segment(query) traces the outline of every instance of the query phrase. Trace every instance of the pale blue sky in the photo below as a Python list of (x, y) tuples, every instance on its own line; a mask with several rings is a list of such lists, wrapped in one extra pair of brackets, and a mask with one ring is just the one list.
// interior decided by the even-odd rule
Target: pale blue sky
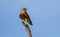
[(21, 19), (19, 19), (19, 13), (22, 7), (26, 7), (27, 9), (27, 11), (30, 16), (33, 23), (33, 26), (31, 26), (29, 25), (30, 28), (32, 32), (33, 37), (60, 37), (60, 0), (0, 0), (0, 37), (27, 37), (27, 33), (24, 27), (21, 23)]

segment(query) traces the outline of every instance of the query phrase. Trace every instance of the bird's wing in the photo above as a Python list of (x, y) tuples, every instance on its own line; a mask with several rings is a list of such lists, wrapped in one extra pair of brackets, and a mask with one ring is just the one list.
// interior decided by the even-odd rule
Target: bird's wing
[(25, 12), (25, 15), (30, 18), (27, 12)]
[(32, 24), (32, 22), (27, 12), (25, 12), (26, 17), (28, 18), (27, 21), (31, 26)]

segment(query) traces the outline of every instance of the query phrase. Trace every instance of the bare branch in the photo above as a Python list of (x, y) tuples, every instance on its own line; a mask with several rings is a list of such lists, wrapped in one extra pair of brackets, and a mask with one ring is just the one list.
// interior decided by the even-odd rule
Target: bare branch
[(21, 23), (25, 26), (27, 33), (28, 31), (28, 37), (32, 37), (31, 31), (28, 25), (23, 22)]

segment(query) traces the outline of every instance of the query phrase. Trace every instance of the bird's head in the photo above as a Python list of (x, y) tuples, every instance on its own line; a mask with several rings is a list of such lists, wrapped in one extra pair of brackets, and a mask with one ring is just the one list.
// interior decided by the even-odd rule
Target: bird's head
[(26, 11), (27, 9), (26, 8), (22, 8), (22, 11)]

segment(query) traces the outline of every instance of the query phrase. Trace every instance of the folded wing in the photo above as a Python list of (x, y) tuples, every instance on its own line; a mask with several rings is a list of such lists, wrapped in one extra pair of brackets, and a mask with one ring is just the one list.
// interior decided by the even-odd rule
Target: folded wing
[(25, 12), (25, 14), (27, 21), (31, 26), (32, 24), (32, 22), (27, 12)]

